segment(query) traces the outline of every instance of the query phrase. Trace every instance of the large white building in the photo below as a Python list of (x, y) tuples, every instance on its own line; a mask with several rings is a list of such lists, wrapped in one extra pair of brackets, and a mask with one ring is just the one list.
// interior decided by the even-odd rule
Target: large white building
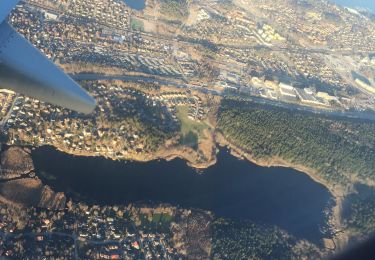
[(297, 98), (297, 95), (294, 87), (288, 84), (281, 82), (279, 84), (280, 92), (283, 96), (295, 98)]

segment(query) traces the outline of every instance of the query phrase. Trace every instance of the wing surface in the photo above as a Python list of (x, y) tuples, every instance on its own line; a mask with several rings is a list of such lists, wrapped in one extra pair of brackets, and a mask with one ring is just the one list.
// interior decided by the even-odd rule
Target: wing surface
[[(48, 59), (22, 36), (17, 33), (5, 20), (0, 23), (0, 86), (43, 101), (83, 113), (89, 114), (95, 109), (96, 103), (94, 99), (83, 89), (61, 70)], [(18, 0), (0, 0), (0, 17), (6, 17), (5, 12), (9, 13), (14, 6), (20, 1)]]
[(4, 21), (4, 19), (8, 16), (11, 11), (20, 1), (21, 0), (0, 0), (0, 23)]

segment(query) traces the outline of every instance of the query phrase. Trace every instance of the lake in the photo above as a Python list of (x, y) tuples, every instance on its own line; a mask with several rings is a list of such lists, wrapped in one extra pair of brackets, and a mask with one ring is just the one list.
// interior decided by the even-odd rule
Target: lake
[(292, 169), (276, 167), (271, 168), (261, 167), (247, 161), (237, 159), (224, 149), (219, 152), (217, 164), (203, 171), (199, 172), (188, 166), (184, 160), (176, 159), (168, 162), (164, 160), (152, 161), (147, 163), (120, 161), (114, 161), (100, 157), (81, 157), (69, 155), (58, 151), (51, 147), (45, 146), (33, 150), (32, 154), (37, 174), (43, 181), (57, 191), (63, 191), (70, 197), (82, 199), (89, 203), (108, 204), (126, 204), (132, 202), (161, 202), (185, 208), (198, 208), (214, 212), (216, 216), (237, 219), (245, 219), (278, 226), (296, 236), (318, 243), (323, 236), (319, 229), (327, 223), (324, 211), (332, 201), (332, 196), (324, 186), (314, 181), (307, 175)]
[(354, 8), (366, 9), (370, 11), (371, 13), (375, 14), (375, 1), (373, 0), (330, 0), (333, 2), (337, 4), (345, 7)]
[(136, 10), (143, 10), (145, 7), (145, 0), (124, 0), (124, 1), (126, 4), (127, 5), (131, 8), (135, 9)]

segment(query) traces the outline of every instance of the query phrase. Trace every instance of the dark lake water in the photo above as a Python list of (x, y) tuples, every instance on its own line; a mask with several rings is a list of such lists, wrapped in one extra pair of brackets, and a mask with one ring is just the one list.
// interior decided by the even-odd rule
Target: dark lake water
[(124, 0), (125, 4), (132, 8), (136, 10), (143, 10), (145, 7), (145, 0)]
[[(326, 224), (326, 218), (323, 212), (332, 201), (331, 195), (325, 187), (315, 182), (307, 175), (292, 169), (275, 167), (271, 168), (261, 167), (249, 162), (237, 159), (224, 149), (218, 154), (218, 163), (205, 170), (199, 174), (182, 160), (176, 159), (169, 162), (162, 160), (145, 163), (131, 162), (118, 162), (99, 157), (78, 157), (59, 152), (48, 146), (33, 150), (32, 155), (38, 175), (48, 184), (58, 191), (68, 192), (68, 196), (74, 196), (78, 194), (89, 203), (112, 204), (147, 201), (168, 203), (186, 208), (197, 208), (213, 211), (217, 216), (238, 219), (246, 219), (278, 226), (298, 237), (308, 239), (317, 243), (323, 236), (319, 229)], [(47, 179), (41, 176), (53, 176)]]

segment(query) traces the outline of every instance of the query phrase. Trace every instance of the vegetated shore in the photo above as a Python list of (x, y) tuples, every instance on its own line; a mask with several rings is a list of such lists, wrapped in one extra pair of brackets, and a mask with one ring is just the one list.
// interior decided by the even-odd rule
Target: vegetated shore
[(193, 149), (189, 147), (183, 146), (179, 146), (167, 148), (165, 147), (159, 150), (154, 153), (148, 153), (130, 154), (125, 158), (118, 158), (114, 156), (109, 156), (105, 155), (97, 154), (93, 152), (81, 151), (73, 150), (53, 144), (51, 144), (54, 148), (61, 152), (71, 154), (75, 156), (79, 156), (94, 157), (100, 156), (104, 157), (108, 159), (121, 161), (122, 160), (140, 162), (147, 162), (155, 160), (163, 160), (170, 161), (177, 158), (181, 159), (186, 161), (189, 166), (198, 169), (205, 169), (215, 164), (216, 164), (216, 155), (206, 161), (198, 161), (198, 157), (197, 152)]
[(56, 143), (46, 144), (52, 146), (59, 151), (65, 153), (77, 156), (96, 157), (100, 156), (108, 159), (122, 161), (122, 160), (140, 162), (147, 162), (155, 160), (165, 160), (169, 161), (178, 158), (185, 160), (190, 167), (198, 169), (205, 169), (217, 163), (216, 152), (216, 147), (215, 136), (213, 132), (207, 130), (204, 134), (204, 140), (199, 140), (198, 145), (198, 149), (194, 149), (191, 147), (184, 145), (176, 145), (175, 139), (174, 141), (169, 140), (165, 145), (154, 152), (129, 152), (126, 157), (119, 157), (115, 155), (105, 154), (99, 154), (93, 151), (86, 151), (67, 148)]
[(334, 186), (318, 176), (315, 170), (301, 165), (290, 163), (278, 157), (263, 159), (254, 158), (252, 154), (238, 147), (226, 139), (221, 133), (217, 132), (215, 135), (215, 141), (220, 146), (229, 148), (232, 155), (240, 159), (244, 159), (263, 167), (282, 167), (291, 168), (307, 174), (312, 179), (316, 182), (321, 184), (327, 188), (333, 196), (336, 205), (332, 209), (332, 214), (329, 220), (329, 224), (334, 232), (333, 240), (325, 239), (324, 241), (326, 249), (339, 250), (345, 249), (348, 244), (350, 235), (347, 230), (344, 230), (342, 219), (342, 212), (343, 202), (347, 193), (341, 186)]
[[(326, 248), (333, 251), (344, 249), (348, 243), (350, 235), (347, 230), (344, 229), (341, 217), (342, 211), (343, 201), (348, 192), (339, 186), (333, 186), (323, 179), (319, 177), (315, 170), (304, 166), (290, 163), (278, 157), (266, 158), (257, 159), (251, 153), (240, 148), (229, 141), (219, 132), (215, 131), (210, 138), (209, 142), (205, 141), (205, 146), (210, 146), (209, 150), (213, 154), (204, 160), (199, 159), (197, 151), (189, 147), (181, 145), (177, 146), (166, 146), (153, 153), (140, 153), (129, 154), (127, 158), (119, 158), (108, 156), (103, 156), (109, 159), (116, 160), (127, 160), (141, 162), (146, 162), (160, 159), (169, 161), (178, 158), (186, 161), (189, 166), (198, 169), (205, 169), (217, 163), (216, 153), (217, 151), (217, 146), (222, 147), (227, 147), (230, 151), (232, 155), (240, 159), (244, 159), (263, 167), (282, 167), (291, 168), (306, 173), (310, 178), (326, 187), (331, 193), (335, 201), (335, 205), (332, 209), (332, 213), (328, 223), (335, 233), (333, 239), (324, 239), (324, 243)], [(64, 147), (54, 146), (57, 150), (78, 156), (102, 156), (93, 152), (69, 150)]]

